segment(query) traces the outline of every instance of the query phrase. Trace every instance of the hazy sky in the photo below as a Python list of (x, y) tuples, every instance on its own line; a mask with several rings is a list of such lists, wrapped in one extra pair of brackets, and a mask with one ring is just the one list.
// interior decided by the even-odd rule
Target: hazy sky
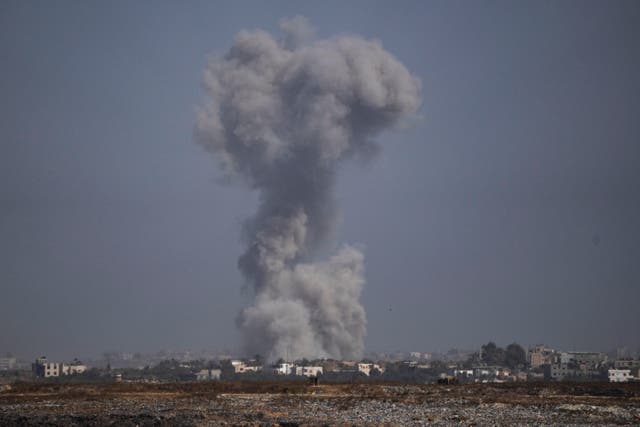
[(31, 358), (41, 353), (54, 357), (92, 356), (106, 350), (153, 351), (165, 348), (234, 348), (240, 341), (234, 318), (252, 299), (241, 292), (242, 279), (235, 262), (243, 250), (239, 241), (241, 222), (256, 210), (256, 195), (241, 186), (222, 186), (215, 160), (192, 141), (196, 107), (205, 99), (200, 80), (209, 54), (224, 55), (238, 30), (260, 28), (276, 32), (279, 19), (302, 14), (315, 26), (320, 37), (349, 33), (377, 39), (422, 81), (424, 99), (419, 118), (407, 129), (382, 136), (383, 153), (370, 164), (351, 164), (340, 174), (338, 188), (342, 219), (335, 243), (359, 244), (364, 248), (367, 280), (362, 300), (368, 315), (368, 350), (444, 350), (452, 346), (468, 348), (487, 342), (533, 344), (542, 342), (564, 349), (605, 349), (624, 344), (638, 345), (640, 284), (640, 5), (637, 1), (423, 2), (128, 2), (41, 2), (3, 1), (0, 7), (0, 350)]

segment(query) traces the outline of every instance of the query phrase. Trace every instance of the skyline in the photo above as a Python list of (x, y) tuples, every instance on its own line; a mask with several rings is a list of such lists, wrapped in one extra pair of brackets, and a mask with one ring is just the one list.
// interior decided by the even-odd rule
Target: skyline
[[(1, 349), (0, 357), (12, 357), (22, 361), (27, 361), (39, 357), (46, 357), (52, 360), (69, 361), (76, 360), (97, 362), (95, 361), (104, 360), (106, 354), (122, 354), (139, 355), (144, 358), (165, 356), (158, 360), (168, 360), (179, 354), (190, 354), (193, 361), (205, 355), (214, 359), (218, 358), (230, 358), (251, 359), (257, 355), (244, 352), (242, 347), (218, 346), (214, 344), (207, 347), (173, 347), (161, 348), (144, 351), (134, 348), (106, 348), (97, 350), (91, 353), (77, 354), (63, 354), (44, 350), (28, 354), (12, 352), (8, 349)], [(500, 347), (506, 347), (510, 344), (516, 344), (522, 347), (527, 352), (539, 346), (550, 348), (557, 352), (596, 352), (606, 354), (623, 354), (640, 355), (640, 343), (632, 343), (611, 348), (576, 348), (565, 346), (551, 346), (544, 342), (528, 343), (521, 342), (516, 339), (505, 342), (499, 342), (489, 339), (484, 339), (477, 347), (470, 347), (454, 346), (446, 348), (432, 348), (427, 344), (421, 344), (388, 350), (365, 349), (361, 358), (343, 359), (336, 360), (366, 360), (383, 356), (392, 359), (404, 355), (408, 357), (412, 352), (427, 354), (439, 361), (439, 356), (446, 356), (453, 352), (458, 352), (462, 354), (472, 354), (488, 343), (493, 343)], [(302, 360), (303, 356), (291, 354), (285, 360)], [(313, 360), (331, 359), (332, 358), (321, 357)]]

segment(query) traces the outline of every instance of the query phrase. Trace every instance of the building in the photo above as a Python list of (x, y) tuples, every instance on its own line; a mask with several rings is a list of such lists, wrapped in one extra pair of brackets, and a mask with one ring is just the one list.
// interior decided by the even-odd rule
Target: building
[[(528, 381), (529, 379), (529, 375), (525, 372), (519, 372), (513, 375), (516, 378), (513, 380), (518, 381)], [(540, 379), (541, 377), (542, 379), (542, 374), (540, 373), (539, 373), (535, 375), (538, 375)]]
[(358, 371), (368, 376), (370, 376), (372, 370), (376, 370), (380, 372), (380, 373), (384, 372), (384, 369), (379, 366), (378, 364), (370, 363), (358, 363), (357, 365)]
[(618, 347), (616, 350), (616, 358), (619, 359), (631, 359), (638, 358), (638, 352), (639, 351), (630, 349), (629, 347), (624, 346), (622, 347)]
[(552, 364), (555, 353), (555, 350), (548, 348), (543, 345), (537, 345), (529, 350), (528, 359), (529, 359), (529, 363), (532, 368), (536, 368), (543, 365)]
[(476, 366), (472, 368), (474, 378), (475, 377), (495, 377), (499, 376), (502, 369), (501, 367), (493, 366)]
[(246, 366), (245, 362), (244, 362), (240, 360), (233, 360), (232, 359), (231, 364), (234, 369), (234, 373), (243, 373)]
[(16, 369), (17, 362), (15, 357), (11, 357), (7, 356), (8, 357), (1, 357), (0, 360), (0, 370), (9, 370)]
[(62, 363), (49, 362), (44, 355), (43, 357), (38, 358), (32, 366), (32, 370), (35, 375), (42, 378), (57, 377), (61, 375), (69, 375), (80, 374), (84, 372), (89, 368), (85, 365), (76, 358), (69, 366)]
[(241, 374), (251, 372), (261, 372), (263, 368), (262, 366), (254, 366), (248, 365), (243, 361), (237, 360), (233, 360), (232, 359), (231, 364), (234, 370), (234, 373)]
[(562, 380), (568, 377), (575, 376), (575, 370), (570, 368), (565, 364), (555, 364), (551, 365), (544, 365), (545, 370), (544, 375), (545, 380)]
[(608, 378), (610, 382), (627, 382), (635, 378), (631, 375), (631, 371), (628, 369), (608, 369)]
[(635, 368), (639, 368), (640, 366), (640, 360), (628, 359), (618, 359), (620, 360), (615, 360), (613, 363), (615, 369), (629, 369), (631, 370)]
[(77, 359), (74, 359), (72, 363), (68, 365), (62, 363), (61, 370), (61, 375), (67, 375), (80, 374), (86, 371), (89, 368)]
[(320, 362), (323, 367), (323, 372), (339, 372), (340, 370), (340, 363), (336, 360), (332, 359), (328, 359), (321, 362)]
[(273, 372), (278, 375), (290, 375), (293, 371), (295, 369), (295, 365), (291, 363), (287, 363), (286, 362), (278, 364), (275, 368), (274, 366)]
[(61, 374), (63, 375), (67, 375), (82, 374), (88, 369), (86, 365), (79, 364), (77, 365), (69, 365), (61, 364)]
[(472, 377), (474, 372), (473, 369), (455, 369), (454, 372), (454, 376), (458, 378), (468, 378)]
[(323, 367), (319, 366), (299, 366), (295, 368), (295, 374), (298, 376), (316, 377), (323, 374)]
[(61, 372), (62, 364), (58, 363), (48, 362), (45, 356), (41, 356), (43, 357), (38, 358), (32, 366), (32, 370), (34, 374), (38, 377), (46, 378), (53, 377), (58, 377)]
[(603, 369), (607, 361), (607, 357), (605, 354), (596, 352), (562, 352), (557, 355), (554, 363), (550, 365), (545, 365), (545, 379), (562, 380), (570, 378), (583, 379), (589, 379), (600, 378), (604, 373)]
[(603, 365), (607, 360), (606, 354), (597, 352), (560, 352), (560, 364), (576, 365), (578, 368), (583, 367), (595, 368)]
[(196, 380), (199, 381), (215, 380), (219, 380), (221, 376), (221, 370), (219, 369), (203, 369), (196, 373)]

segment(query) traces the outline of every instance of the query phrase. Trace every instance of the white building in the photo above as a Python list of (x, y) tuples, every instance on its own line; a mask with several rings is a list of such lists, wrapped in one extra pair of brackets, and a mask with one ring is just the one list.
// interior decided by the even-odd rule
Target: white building
[(384, 371), (378, 364), (370, 363), (358, 363), (358, 371), (365, 374), (365, 375), (369, 376), (372, 370), (375, 369), (382, 373)]
[(232, 359), (231, 364), (234, 369), (234, 372), (239, 374), (243, 373), (252, 372), (261, 372), (262, 370), (262, 366), (251, 366), (247, 365), (244, 361), (237, 360), (233, 360)]
[(635, 377), (631, 376), (631, 371), (627, 369), (608, 369), (608, 378), (610, 382), (627, 382)]
[(299, 376), (316, 377), (323, 374), (323, 367), (319, 366), (300, 366), (295, 368), (295, 373)]
[(32, 371), (36, 376), (46, 378), (53, 377), (57, 377), (61, 375), (67, 375), (80, 374), (84, 372), (89, 368), (76, 359), (71, 364), (67, 365), (62, 363), (48, 362), (47, 358), (43, 356), (38, 358), (32, 366)]
[(457, 377), (463, 377), (465, 378), (472, 377), (474, 373), (473, 369), (455, 369), (454, 372), (454, 376)]
[(277, 365), (274, 369), (274, 373), (280, 375), (290, 375), (293, 371), (295, 369), (295, 365), (290, 363), (281, 363)]
[(80, 374), (86, 371), (89, 368), (77, 359), (74, 359), (70, 365), (62, 364), (61, 369), (60, 375), (67, 375)]
[(479, 367), (474, 367), (472, 368), (473, 372), (474, 377), (498, 376), (500, 372), (500, 369), (497, 367), (489, 366), (477, 366)]
[(231, 364), (234, 369), (235, 374), (236, 373), (243, 373), (246, 366), (245, 362), (244, 362), (240, 360), (233, 360), (232, 359)]
[(80, 364), (75, 364), (69, 365), (61, 364), (61, 372), (59, 372), (63, 375), (67, 375), (80, 374), (84, 372), (88, 369), (86, 365)]

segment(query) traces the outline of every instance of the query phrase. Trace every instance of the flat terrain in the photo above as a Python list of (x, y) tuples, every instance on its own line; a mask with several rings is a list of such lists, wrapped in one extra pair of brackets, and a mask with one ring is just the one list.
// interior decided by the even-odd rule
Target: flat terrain
[(534, 383), (447, 385), (411, 385), (371, 383), (310, 385), (301, 382), (225, 383), (201, 383), (143, 384), (60, 384), (26, 383), (15, 384), (0, 393), (0, 426), (20, 425), (161, 426), (273, 425), (277, 426), (428, 425), (640, 425), (640, 384), (580, 383)]

